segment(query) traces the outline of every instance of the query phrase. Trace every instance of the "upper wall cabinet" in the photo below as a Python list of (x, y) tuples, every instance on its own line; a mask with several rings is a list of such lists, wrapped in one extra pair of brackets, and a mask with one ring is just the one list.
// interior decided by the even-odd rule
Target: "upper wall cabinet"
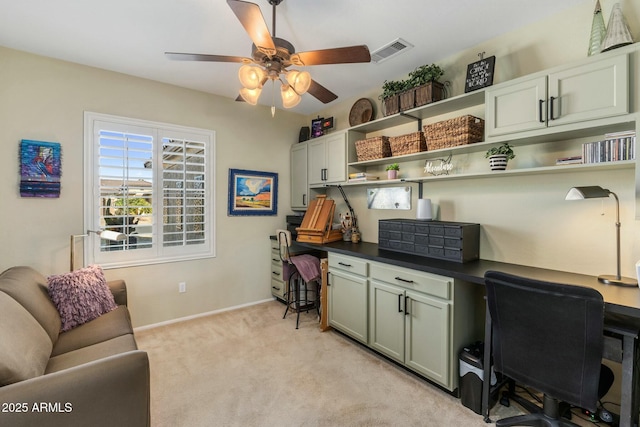
[(611, 57), (590, 63), (557, 70), (552, 73), (521, 79), (492, 87), (486, 90), (486, 111), (485, 124), (487, 137), (491, 137), (520, 132), (533, 130), (625, 114), (629, 113), (629, 65), (628, 54)]
[(346, 181), (346, 155), (347, 151), (346, 132), (338, 132), (312, 140), (308, 144), (308, 180), (309, 186), (321, 186), (325, 184), (336, 183), (341, 183)]

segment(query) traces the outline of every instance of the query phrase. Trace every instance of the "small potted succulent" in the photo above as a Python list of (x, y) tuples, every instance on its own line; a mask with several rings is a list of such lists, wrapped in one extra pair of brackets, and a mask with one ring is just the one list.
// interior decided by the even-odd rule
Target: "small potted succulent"
[(499, 146), (492, 147), (486, 152), (485, 157), (489, 158), (489, 162), (491, 170), (505, 170), (507, 166), (508, 160), (514, 159), (515, 155), (512, 148), (507, 141)]
[(392, 164), (387, 166), (386, 169), (388, 177), (388, 179), (397, 179), (398, 177), (398, 173), (400, 168), (398, 163), (394, 163)]

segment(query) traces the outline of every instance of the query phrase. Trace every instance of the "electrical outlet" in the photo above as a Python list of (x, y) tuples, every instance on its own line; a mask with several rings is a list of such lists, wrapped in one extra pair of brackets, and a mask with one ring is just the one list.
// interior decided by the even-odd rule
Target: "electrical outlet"
[(179, 285), (179, 292), (182, 293), (186, 292), (186, 282), (180, 282)]

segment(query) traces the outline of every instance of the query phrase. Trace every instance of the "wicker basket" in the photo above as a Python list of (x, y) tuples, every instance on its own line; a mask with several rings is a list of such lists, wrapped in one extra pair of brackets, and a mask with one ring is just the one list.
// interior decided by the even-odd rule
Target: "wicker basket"
[(423, 126), (427, 142), (428, 150), (433, 150), (452, 147), (469, 144), (482, 141), (484, 137), (484, 120), (470, 115), (467, 115), (447, 120)]
[(415, 132), (413, 133), (407, 134), (396, 137), (391, 137), (389, 138), (392, 156), (397, 156), (415, 153), (427, 150), (425, 136), (423, 132)]
[(391, 156), (391, 150), (389, 140), (389, 138), (385, 136), (379, 136), (357, 141), (355, 144), (357, 157), (358, 161), (362, 161), (373, 160)]

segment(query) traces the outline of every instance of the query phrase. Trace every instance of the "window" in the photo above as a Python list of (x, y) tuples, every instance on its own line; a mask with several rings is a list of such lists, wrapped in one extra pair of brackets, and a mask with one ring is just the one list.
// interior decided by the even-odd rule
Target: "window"
[(98, 263), (107, 268), (201, 258), (215, 256), (214, 201), (214, 160), (215, 144), (213, 131), (176, 126), (87, 112), (85, 116), (85, 222), (87, 230), (108, 230), (125, 234), (123, 241), (107, 241), (90, 232), (85, 247), (86, 263)]

